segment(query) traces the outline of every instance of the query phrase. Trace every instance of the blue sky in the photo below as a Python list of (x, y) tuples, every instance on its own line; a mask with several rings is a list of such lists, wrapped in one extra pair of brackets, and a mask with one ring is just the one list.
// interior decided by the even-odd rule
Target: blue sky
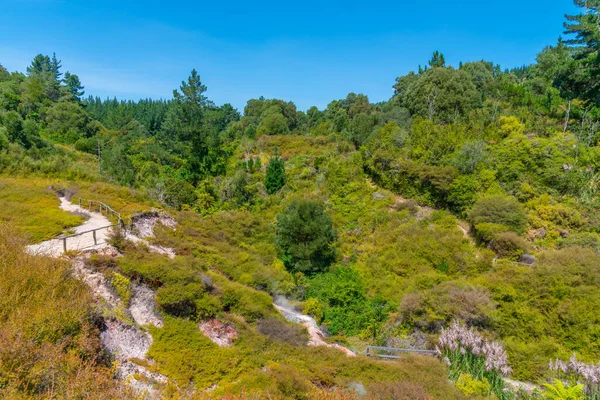
[(562, 30), (563, 14), (576, 11), (571, 1), (525, 1), (507, 0), (499, 2), (431, 0), (427, 1), (333, 2), (309, 0), (303, 2), (279, 1), (246, 2), (156, 1), (0, 0), (0, 63), (11, 71), (24, 71), (36, 54), (56, 52), (63, 65), (63, 70), (78, 74), (88, 94), (129, 99), (148, 97), (171, 98), (173, 89), (196, 67), (208, 89), (207, 95), (218, 104), (229, 102), (242, 111), (247, 99), (262, 96), (293, 100), (303, 111), (313, 105), (323, 108), (332, 100), (345, 97), (348, 92), (364, 93), (373, 101), (388, 100), (395, 78), (426, 63), (434, 50), (440, 50), (451, 65), (463, 61), (485, 59), (499, 64), (504, 68), (533, 62), (537, 53), (546, 45), (555, 43)]

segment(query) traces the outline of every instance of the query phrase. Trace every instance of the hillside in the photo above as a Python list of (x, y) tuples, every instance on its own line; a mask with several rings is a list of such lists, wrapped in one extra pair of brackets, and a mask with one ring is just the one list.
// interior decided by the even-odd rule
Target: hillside
[[(85, 392), (96, 398), (317, 398), (321, 399), (600, 398), (600, 227), (598, 187), (600, 181), (598, 39), (592, 19), (598, 20), (597, 5), (588, 5), (581, 15), (567, 16), (570, 39), (542, 49), (535, 64), (504, 71), (487, 60), (446, 65), (443, 55), (436, 51), (426, 67), (397, 78), (391, 100), (373, 105), (366, 95), (351, 93), (321, 109), (297, 110), (293, 103), (277, 99), (250, 99), (242, 113), (227, 104), (218, 106), (205, 96), (206, 88), (195, 69), (170, 100), (123, 101), (86, 97), (77, 75), (62, 72), (57, 56), (36, 55), (26, 74), (0, 69), (0, 257), (0, 395), (7, 398), (80, 398)], [(69, 213), (60, 208), (59, 196), (77, 205), (79, 198), (103, 202), (122, 214), (127, 229), (114, 229), (108, 244), (86, 251), (69, 251), (58, 259), (28, 251), (25, 246), (70, 233), (91, 215), (84, 210)], [(440, 356), (408, 355), (389, 361), (363, 355), (372, 346), (437, 350)], [(285, 309), (312, 317), (319, 327), (286, 320)]]

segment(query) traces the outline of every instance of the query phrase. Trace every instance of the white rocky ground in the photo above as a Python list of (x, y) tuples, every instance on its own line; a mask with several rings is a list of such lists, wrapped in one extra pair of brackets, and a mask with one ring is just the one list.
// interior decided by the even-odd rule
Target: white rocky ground
[[(157, 394), (154, 383), (166, 383), (167, 378), (136, 363), (135, 360), (143, 360), (145, 364), (152, 364), (152, 360), (146, 359), (146, 354), (152, 343), (152, 337), (145, 328), (151, 325), (162, 328), (163, 322), (156, 310), (155, 293), (149, 287), (132, 282), (130, 303), (125, 305), (108, 282), (102, 271), (98, 271), (86, 265), (85, 260), (95, 253), (116, 257), (120, 254), (107, 242), (111, 229), (103, 229), (96, 232), (96, 245), (91, 233), (67, 239), (67, 250), (81, 251), (78, 255), (71, 259), (74, 275), (89, 287), (98, 306), (106, 317), (104, 323), (104, 328), (100, 335), (101, 342), (105, 349), (109, 351), (117, 362), (117, 377), (126, 381), (143, 396), (147, 398), (155, 398)], [(166, 215), (148, 216), (149, 222), (143, 216), (136, 219), (137, 224), (132, 231), (126, 233), (126, 238), (137, 243), (144, 243), (149, 250), (175, 257), (174, 250), (149, 244), (144, 238), (153, 236), (153, 229), (157, 222), (173, 228), (176, 222)], [(81, 214), (87, 218), (85, 222), (74, 229), (74, 234), (108, 226), (112, 224), (105, 216), (70, 203), (66, 198), (60, 197), (60, 208), (66, 211)], [(29, 246), (27, 250), (31, 253), (60, 257), (63, 253), (63, 241), (59, 239), (52, 239), (41, 243)]]

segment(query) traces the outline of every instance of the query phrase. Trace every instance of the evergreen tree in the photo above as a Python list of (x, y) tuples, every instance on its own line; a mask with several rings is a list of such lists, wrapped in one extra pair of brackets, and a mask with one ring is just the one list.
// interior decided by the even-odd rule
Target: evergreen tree
[(193, 182), (197, 182), (211, 172), (211, 163), (209, 159), (209, 154), (216, 154), (214, 149), (219, 148), (218, 137), (211, 134), (210, 128), (205, 121), (205, 114), (213, 105), (204, 94), (208, 88), (201, 83), (200, 77), (194, 68), (187, 81), (182, 81), (180, 91), (174, 90), (173, 95), (174, 99), (166, 125), (166, 130), (170, 140), (174, 140), (184, 143), (190, 143), (182, 150), (187, 154), (189, 161), (188, 167), (189, 177)]
[(445, 59), (443, 54), (438, 51), (435, 51), (431, 59), (428, 63), (430, 67), (435, 68), (441, 67), (445, 67)]
[(583, 12), (576, 15), (564, 15), (568, 22), (564, 22), (565, 34), (571, 35), (569, 39), (565, 40), (565, 44), (569, 46), (573, 53), (573, 57), (577, 60), (584, 73), (578, 73), (578, 81), (584, 85), (583, 90), (582, 97), (595, 103), (600, 105), (600, 31), (598, 28), (600, 25), (600, 0), (573, 0), (576, 6), (583, 8)]
[(291, 273), (300, 272), (309, 275), (324, 271), (335, 260), (336, 252), (334, 244), (337, 239), (337, 235), (330, 217), (325, 211), (322, 203), (304, 200), (292, 202), (285, 212), (277, 215), (276, 236), (275, 242), (278, 247), (285, 266)]
[(75, 98), (79, 100), (85, 93), (84, 88), (81, 83), (77, 75), (66, 72), (63, 81), (65, 83), (67, 92), (71, 94)]
[(285, 184), (285, 170), (284, 161), (280, 156), (279, 158), (277, 150), (276, 148), (274, 155), (270, 160), (267, 166), (265, 180), (265, 188), (269, 194), (273, 194), (280, 190)]

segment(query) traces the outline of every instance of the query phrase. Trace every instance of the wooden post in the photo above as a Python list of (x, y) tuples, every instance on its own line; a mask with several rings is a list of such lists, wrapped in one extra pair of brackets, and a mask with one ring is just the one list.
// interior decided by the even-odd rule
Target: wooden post
[(82, 200), (83, 199), (79, 198), (79, 205), (80, 209), (82, 205)]
[(63, 251), (66, 252), (67, 250), (67, 238), (65, 238), (67, 237), (63, 238)]
[(93, 233), (94, 244), (97, 245), (97, 241), (96, 230), (94, 230)]
[(89, 204), (89, 209), (91, 212), (92, 206), (92, 202), (90, 199)]

